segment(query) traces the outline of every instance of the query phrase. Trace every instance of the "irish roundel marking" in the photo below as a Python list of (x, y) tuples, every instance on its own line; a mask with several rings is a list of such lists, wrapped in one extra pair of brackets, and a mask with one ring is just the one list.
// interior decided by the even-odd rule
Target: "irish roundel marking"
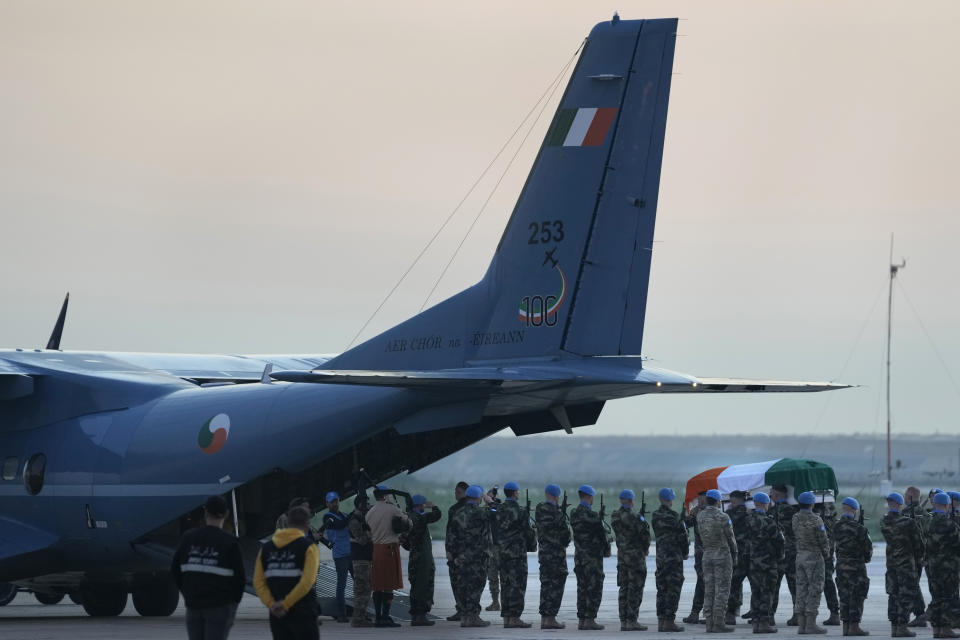
[(213, 454), (219, 451), (223, 447), (227, 440), (230, 429), (230, 420), (228, 415), (224, 413), (220, 413), (207, 420), (201, 429), (198, 436), (198, 444), (202, 451), (207, 454)]

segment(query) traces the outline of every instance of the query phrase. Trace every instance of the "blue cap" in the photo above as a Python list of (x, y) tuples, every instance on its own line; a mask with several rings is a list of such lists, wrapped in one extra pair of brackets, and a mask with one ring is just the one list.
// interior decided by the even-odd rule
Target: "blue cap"
[(467, 488), (465, 493), (466, 497), (473, 499), (481, 498), (483, 493), (483, 489), (478, 485), (472, 485)]
[(933, 504), (944, 505), (950, 505), (951, 499), (949, 495), (945, 493), (939, 493), (934, 495), (932, 499)]
[(596, 492), (592, 486), (584, 484), (578, 488), (578, 493), (583, 493), (590, 496), (595, 496)]
[(930, 493), (935, 494), (945, 493), (944, 492), (944, 490), (939, 488), (933, 488)]
[(960, 492), (954, 491), (948, 491), (947, 493), (952, 500), (955, 501), (960, 501)]
[(635, 498), (635, 494), (632, 490), (628, 489), (623, 489), (619, 495), (620, 500), (632, 500)]
[(715, 489), (711, 489), (706, 492), (706, 498), (715, 499), (713, 500), (722, 501), (722, 495), (719, 490)]
[(504, 490), (517, 491), (519, 490), (519, 485), (515, 482), (511, 482), (504, 483), (503, 488)]
[(425, 504), (427, 502), (427, 498), (425, 496), (418, 494), (412, 496), (411, 501), (414, 506)]
[(855, 498), (851, 497), (847, 497), (843, 499), (842, 504), (850, 507), (858, 511), (860, 508), (859, 502)]
[(339, 497), (338, 493), (334, 491), (331, 491), (326, 494), (325, 500), (326, 498), (326, 502), (330, 502), (335, 500), (339, 500), (340, 497)]
[(886, 496), (886, 500), (895, 502), (899, 505), (904, 505), (904, 498), (900, 493), (896, 492), (892, 492)]
[(675, 498), (675, 493), (672, 489), (668, 488), (663, 488), (659, 490), (658, 495), (661, 500), (668, 501), (673, 501)]
[(753, 499), (754, 503), (765, 504), (770, 504), (770, 499), (769, 495), (763, 492), (758, 492), (753, 495)]
[(559, 497), (563, 493), (560, 486), (552, 483), (545, 486), (545, 493), (550, 495), (554, 497)]
[(798, 503), (804, 505), (812, 505), (816, 503), (816, 496), (811, 492), (807, 491), (801, 493), (797, 498)]
[(390, 489), (389, 488), (388, 486), (384, 484), (379, 484), (375, 486), (375, 489), (382, 491), (386, 491)]

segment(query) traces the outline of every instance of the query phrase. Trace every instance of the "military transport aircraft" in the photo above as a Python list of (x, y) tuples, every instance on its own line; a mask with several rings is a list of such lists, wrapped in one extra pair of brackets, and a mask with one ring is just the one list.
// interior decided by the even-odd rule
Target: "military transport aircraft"
[(835, 384), (705, 378), (653, 368), (640, 358), (677, 19), (620, 21), (617, 17), (592, 29), (487, 272), (477, 284), (340, 355), (181, 355), (60, 351), (61, 316), (47, 349), (0, 350), (0, 580), (52, 597), (70, 592), (92, 616), (118, 615), (130, 594), (141, 615), (170, 615), (179, 600), (168, 573), (169, 560), (190, 512), (213, 493), (236, 498), (240, 538), (250, 558), (292, 496), (305, 495), (316, 505), (329, 489), (352, 495), (358, 468), (375, 481), (418, 469), (508, 427), (518, 436), (594, 424), (607, 400), (643, 394), (814, 391), (842, 388)]

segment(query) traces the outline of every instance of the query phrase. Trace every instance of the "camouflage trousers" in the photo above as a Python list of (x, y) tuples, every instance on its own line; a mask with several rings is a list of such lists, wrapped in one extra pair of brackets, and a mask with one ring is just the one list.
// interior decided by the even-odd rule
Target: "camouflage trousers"
[(928, 584), (931, 595), (931, 619), (933, 627), (956, 627), (960, 622), (960, 601), (957, 596), (960, 580), (955, 563), (932, 563), (927, 568)]
[(859, 623), (862, 619), (863, 608), (864, 602), (867, 596), (870, 582), (863, 562), (838, 560), (836, 567), (836, 584), (839, 602), (839, 613), (842, 621)]
[(500, 584), (502, 588), (501, 595), (501, 617), (520, 617), (525, 607), (525, 595), (527, 584), (528, 567), (526, 554), (518, 555), (499, 553), (499, 568)]
[(452, 561), (448, 560), (447, 562), (449, 578), (452, 592), (454, 597), (456, 613), (462, 613), (461, 594), (462, 588), (460, 582), (460, 572), (455, 560)]
[(796, 557), (796, 592), (794, 604), (794, 614), (799, 615), (817, 615), (823, 589), (825, 569), (823, 557), (819, 552), (799, 550)]
[(704, 603), (704, 585), (702, 559), (703, 559), (703, 551), (695, 552), (695, 570), (697, 577), (692, 606), (692, 611), (702, 611)]
[(500, 553), (496, 545), (492, 545), (489, 551), (487, 570), (487, 580), (489, 584), (489, 590), (492, 598), (497, 599), (499, 595), (501, 587), (501, 576)]
[(368, 560), (353, 560), (353, 585), (354, 597), (353, 618), (356, 620), (363, 618), (366, 614), (368, 605), (371, 595), (371, 570), (372, 562)]
[(739, 561), (733, 568), (731, 580), (730, 592), (727, 609), (731, 613), (736, 613), (743, 603), (743, 582), (748, 578), (749, 572), (749, 561)]
[[(926, 605), (923, 597), (922, 590), (918, 589), (914, 600), (913, 613), (918, 616), (923, 614), (926, 610)], [(921, 565), (917, 570), (918, 578), (918, 584), (922, 577), (925, 567)], [(926, 571), (929, 585), (930, 575), (929, 569), (927, 567)]]
[(671, 619), (675, 617), (684, 580), (683, 567), (683, 560), (681, 556), (657, 557), (655, 579), (657, 591), (656, 601), (657, 619)]
[(604, 577), (602, 556), (589, 556), (585, 554), (577, 554), (575, 558), (574, 572), (577, 579), (577, 616), (581, 619), (587, 618), (592, 619), (596, 618), (601, 601)]
[(825, 561), (825, 578), (823, 592), (827, 607), (830, 612), (839, 612), (839, 605), (837, 587), (834, 581), (835, 566), (833, 556)]
[(568, 573), (565, 555), (561, 557), (547, 556), (541, 553), (539, 557), (540, 573), (540, 603), (539, 612), (541, 616), (556, 616), (559, 611), (564, 591), (565, 584)]
[(632, 622), (637, 620), (642, 599), (647, 573), (645, 558), (639, 558), (634, 562), (618, 562), (617, 569), (617, 584), (619, 588), (618, 600), (619, 608), (619, 615), (621, 622)]
[(751, 604), (750, 608), (754, 615), (754, 620), (761, 620), (772, 621), (774, 613), (774, 598), (777, 585), (778, 570), (776, 566), (763, 566), (755, 565), (750, 568), (748, 577), (751, 590)]
[(794, 602), (796, 598), (795, 569), (796, 567), (795, 563), (796, 557), (795, 553), (788, 553), (785, 558), (781, 561), (779, 566), (777, 583), (774, 595), (774, 612), (778, 611), (780, 586), (784, 578), (786, 578), (788, 589)]
[(480, 555), (464, 555), (457, 558), (457, 580), (460, 592), (460, 602), (464, 615), (480, 615), (480, 599), (483, 592), (487, 576), (487, 553)]
[(888, 596), (888, 619), (895, 624), (907, 624), (910, 614), (914, 607), (920, 587), (916, 571), (911, 570), (905, 571), (887, 567), (885, 579), (885, 589)]
[[(724, 619), (727, 608), (733, 566), (732, 557), (727, 549), (715, 551), (711, 550), (704, 552), (703, 559), (704, 594), (704, 614), (709, 625), (713, 618)], [(658, 594), (658, 610), (659, 608), (659, 592)]]

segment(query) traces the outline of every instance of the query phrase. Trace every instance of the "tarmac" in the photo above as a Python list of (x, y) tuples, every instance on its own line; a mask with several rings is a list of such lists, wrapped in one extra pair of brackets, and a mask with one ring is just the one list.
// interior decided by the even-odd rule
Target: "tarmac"
[[(462, 629), (459, 624), (443, 620), (454, 608), (441, 542), (434, 545), (437, 568), (434, 614), (440, 618), (434, 627), (410, 627), (406, 625), (396, 629), (353, 628), (324, 617), (320, 630), (322, 638), (381, 639), (398, 633), (407, 638), (461, 638), (465, 640), (508, 638), (515, 640), (548, 637), (558, 639), (621, 635), (632, 636), (656, 633), (655, 598), (655, 562), (652, 554), (648, 559), (648, 574), (639, 620), (651, 628), (645, 632), (619, 632), (615, 557), (606, 561), (603, 599), (598, 620), (607, 629), (596, 632), (580, 632), (576, 630), (576, 583), (572, 570), (572, 557), (568, 557), (570, 571), (558, 620), (567, 622), (567, 629), (558, 631), (541, 631), (538, 627), (539, 580), (536, 554), (528, 554), (529, 573), (524, 620), (535, 624), (531, 629), (503, 629), (498, 612), (483, 612), (482, 617), (492, 622), (490, 627)], [(169, 618), (141, 618), (129, 602), (123, 614), (116, 618), (91, 618), (67, 599), (56, 605), (41, 605), (32, 594), (20, 593), (12, 603), (0, 609), (0, 640), (40, 639), (98, 640), (103, 638), (148, 639), (186, 638), (183, 604)], [(871, 583), (862, 625), (871, 635), (889, 637), (890, 627), (886, 614), (887, 598), (884, 589), (884, 545), (875, 545), (874, 560), (867, 566)], [(246, 594), (241, 604), (235, 625), (230, 635), (235, 640), (270, 638), (266, 611), (257, 598)], [(689, 614), (696, 579), (692, 555), (685, 565), (685, 580), (677, 620)], [(780, 594), (781, 610), (777, 617), (780, 627), (778, 636), (796, 634), (797, 628), (785, 626), (791, 600), (784, 581)], [(705, 635), (704, 625), (686, 625), (686, 631), (668, 635), (677, 639)], [(751, 625), (744, 622), (737, 625), (735, 633), (724, 634), (725, 638), (753, 638)], [(915, 629), (919, 638), (932, 638), (932, 628)], [(841, 636), (841, 627), (828, 627), (830, 636)], [(484, 607), (491, 601), (486, 590), (481, 601)], [(745, 583), (744, 602), (749, 604), (749, 586)], [(820, 621), (829, 614), (822, 601)], [(925, 599), (929, 599), (924, 578), (922, 585)]]

